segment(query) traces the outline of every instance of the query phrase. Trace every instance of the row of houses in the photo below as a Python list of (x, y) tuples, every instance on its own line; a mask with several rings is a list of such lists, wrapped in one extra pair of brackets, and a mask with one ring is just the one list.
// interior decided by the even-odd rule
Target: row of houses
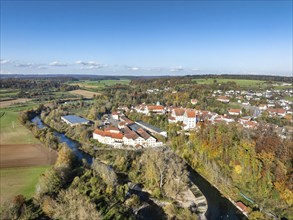
[(165, 114), (166, 112), (165, 107), (161, 105), (159, 103), (156, 105), (148, 105), (142, 104), (138, 106), (134, 107), (134, 109), (136, 112), (148, 115), (152, 113), (159, 114)]
[[(242, 117), (237, 120), (236, 121), (234, 116), (234, 118), (229, 116), (229, 115), (219, 115), (215, 113), (208, 111), (203, 111), (191, 109), (179, 108), (175, 108), (174, 110), (173, 108), (171, 115), (168, 119), (169, 123), (173, 123), (182, 122), (182, 126), (184, 130), (194, 129), (196, 128), (198, 123), (203, 122), (215, 124), (218, 123), (224, 123), (228, 124), (230, 123), (237, 122), (241, 125), (246, 128), (252, 129), (256, 128), (258, 124), (256, 121), (252, 121), (252, 117)], [(241, 110), (239, 109), (230, 109), (229, 111), (230, 115), (237, 115), (241, 115)]]

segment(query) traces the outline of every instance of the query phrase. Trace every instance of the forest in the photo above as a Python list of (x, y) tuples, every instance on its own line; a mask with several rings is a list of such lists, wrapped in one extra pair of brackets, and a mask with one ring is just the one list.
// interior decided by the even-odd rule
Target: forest
[[(269, 127), (264, 127), (253, 132), (244, 129), (236, 125), (230, 125), (220, 124), (216, 125), (202, 126), (199, 132), (190, 132), (190, 137), (183, 134), (171, 137), (170, 144), (173, 150), (183, 158), (195, 169), (212, 183), (217, 186), (224, 195), (240, 200), (251, 208), (251, 210), (259, 210), (265, 213), (274, 213), (281, 217), (292, 218), (292, 207), (293, 201), (292, 186), (292, 165), (293, 151), (291, 139), (282, 139)], [(260, 215), (258, 219), (265, 219), (265, 215)]]

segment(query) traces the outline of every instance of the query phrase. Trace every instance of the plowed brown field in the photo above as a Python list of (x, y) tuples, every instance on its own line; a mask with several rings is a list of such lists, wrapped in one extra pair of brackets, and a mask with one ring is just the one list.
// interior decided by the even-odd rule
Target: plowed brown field
[(57, 156), (56, 152), (47, 148), (40, 144), (17, 144), (13, 145), (0, 145), (0, 168), (23, 167), (35, 166), (44, 165), (54, 164), (56, 160)]

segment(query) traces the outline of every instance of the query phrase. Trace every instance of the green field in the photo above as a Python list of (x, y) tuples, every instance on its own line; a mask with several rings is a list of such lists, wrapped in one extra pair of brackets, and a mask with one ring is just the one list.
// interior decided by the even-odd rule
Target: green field
[(94, 80), (96, 81), (88, 80), (84, 80), (76, 82), (69, 82), (69, 84), (74, 85), (78, 85), (82, 88), (94, 88), (99, 89), (103, 88), (107, 86), (112, 86), (117, 84), (128, 85), (129, 85), (130, 81), (131, 80), (126, 79), (123, 79), (119, 80)]
[(0, 189), (1, 187), (0, 194), (0, 202), (1, 204), (7, 200), (8, 199), (19, 194), (23, 194), (26, 198), (31, 198), (35, 193), (35, 187), (41, 174), (42, 174), (51, 166), (39, 166), (35, 167), (13, 168), (8, 168), (0, 169)]
[(18, 119), (18, 113), (16, 112), (5, 111), (0, 111), (0, 116), (2, 116), (0, 119), (0, 143), (1, 145), (6, 144), (32, 144), (39, 143), (39, 141), (35, 138), (34, 137), (31, 132), (20, 123)]
[(199, 84), (213, 84), (215, 80), (218, 84), (230, 82), (234, 82), (240, 86), (246, 87), (253, 86), (253, 87), (258, 86), (266, 86), (266, 82), (264, 81), (258, 80), (254, 80), (236, 79), (232, 79), (214, 78), (208, 78), (206, 79), (194, 79), (191, 81), (195, 81)]

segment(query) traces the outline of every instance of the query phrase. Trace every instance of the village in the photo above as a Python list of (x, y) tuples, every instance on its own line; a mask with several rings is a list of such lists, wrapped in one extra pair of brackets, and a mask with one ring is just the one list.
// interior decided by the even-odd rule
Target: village
[[(159, 101), (155, 104), (149, 105), (145, 103), (128, 108), (127, 106), (119, 106), (117, 110), (103, 116), (102, 124), (95, 129), (92, 134), (92, 138), (100, 143), (117, 148), (124, 148), (137, 149), (153, 147), (159, 147), (165, 144), (156, 137), (168, 138), (167, 131), (164, 131), (160, 128), (140, 120), (134, 121), (126, 116), (128, 112), (135, 112), (146, 116), (164, 115), (168, 116), (168, 124), (178, 124), (187, 135), (189, 131), (197, 131), (199, 127), (205, 124), (211, 124), (224, 123), (226, 124), (235, 123), (247, 129), (256, 129), (259, 125), (258, 118), (265, 114), (269, 117), (290, 118), (292, 123), (292, 102), (284, 99), (272, 99), (276, 94), (280, 95), (281, 92), (286, 94), (292, 96), (293, 91), (288, 89), (284, 91), (277, 90), (260, 92), (242, 91), (238, 91), (232, 90), (224, 92), (220, 90), (214, 91), (212, 95), (217, 101), (228, 105), (232, 100), (238, 104), (242, 108), (229, 108), (225, 114), (220, 114), (205, 110), (199, 110), (194, 107), (189, 108), (168, 106), (161, 105)], [(90, 124), (91, 121), (75, 115), (68, 115), (60, 117), (63, 121), (72, 126), (80, 124)], [(293, 133), (293, 129), (289, 126), (282, 127), (275, 125), (275, 130), (281, 138), (289, 138)], [(190, 99), (190, 105), (195, 107), (198, 103), (198, 99)], [(257, 106), (250, 104), (261, 99), (265, 101)], [(159, 91), (157, 89), (147, 90), (150, 93)]]

